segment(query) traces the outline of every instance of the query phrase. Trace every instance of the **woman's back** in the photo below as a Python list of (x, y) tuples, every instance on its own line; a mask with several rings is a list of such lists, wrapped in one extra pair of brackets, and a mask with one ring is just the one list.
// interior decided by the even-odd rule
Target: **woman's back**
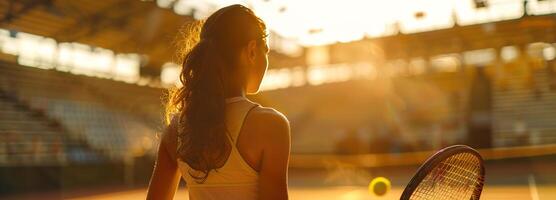
[[(147, 199), (172, 199), (181, 178), (185, 179), (190, 189), (191, 199), (287, 199), (287, 168), (290, 150), (289, 123), (285, 116), (273, 109), (259, 106), (247, 100), (243, 96), (257, 93), (268, 66), (268, 49), (266, 24), (248, 8), (241, 5), (231, 5), (220, 9), (211, 15), (202, 23), (202, 27), (194, 26), (184, 39), (186, 42), (180, 75), (181, 86), (170, 92), (166, 108), (168, 116), (176, 116), (169, 125), (162, 136), (157, 159), (147, 194)], [(230, 99), (226, 102), (226, 97), (242, 96)]]
[(226, 121), (227, 135), (231, 146), (229, 156), (222, 166), (209, 174), (204, 182), (201, 182), (193, 176), (201, 176), (199, 172), (180, 159), (178, 159), (178, 166), (183, 179), (186, 181), (191, 200), (202, 199), (257, 199), (258, 187), (258, 180), (259, 176), (257, 172), (245, 161), (237, 147), (237, 141), (241, 132), (245, 119), (250, 111), (258, 105), (249, 101), (243, 97), (236, 97), (227, 99), (226, 112)]
[(159, 149), (159, 153), (149, 188), (148, 199), (171, 199), (176, 189), (180, 178), (185, 181), (191, 200), (202, 199), (287, 199), (287, 167), (290, 143), (289, 134), (289, 126), (286, 118), (276, 110), (260, 106), (242, 97), (228, 99), (225, 113), (226, 117), (227, 139), (230, 145), (229, 153), (225, 162), (215, 170), (211, 171), (203, 183), (199, 183), (193, 176), (203, 176), (180, 158), (176, 152), (180, 142), (177, 136), (177, 130), (178, 124), (177, 117), (173, 119), (162, 138)]

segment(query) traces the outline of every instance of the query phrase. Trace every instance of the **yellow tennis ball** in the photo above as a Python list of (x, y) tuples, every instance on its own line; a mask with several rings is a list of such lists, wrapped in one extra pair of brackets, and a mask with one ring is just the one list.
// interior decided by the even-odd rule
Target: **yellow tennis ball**
[(376, 177), (370, 182), (369, 187), (369, 192), (378, 196), (382, 196), (386, 194), (390, 189), (391, 188), (391, 184), (389, 180), (387, 178), (383, 177)]

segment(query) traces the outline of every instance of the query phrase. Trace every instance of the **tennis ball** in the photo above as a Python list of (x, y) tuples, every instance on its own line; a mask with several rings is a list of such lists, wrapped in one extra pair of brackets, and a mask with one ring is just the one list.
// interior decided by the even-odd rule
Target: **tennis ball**
[(383, 177), (376, 177), (370, 182), (369, 187), (369, 192), (377, 196), (382, 196), (386, 194), (390, 189), (391, 188), (391, 184), (389, 180), (387, 178)]

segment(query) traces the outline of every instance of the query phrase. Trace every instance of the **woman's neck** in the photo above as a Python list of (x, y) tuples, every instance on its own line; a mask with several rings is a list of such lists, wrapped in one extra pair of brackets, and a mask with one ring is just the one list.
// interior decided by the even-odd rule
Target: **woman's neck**
[(237, 88), (239, 89), (235, 89), (227, 91), (225, 96), (227, 97), (225, 98), (239, 97), (237, 96), (244, 97), (245, 97), (245, 91), (241, 88)]

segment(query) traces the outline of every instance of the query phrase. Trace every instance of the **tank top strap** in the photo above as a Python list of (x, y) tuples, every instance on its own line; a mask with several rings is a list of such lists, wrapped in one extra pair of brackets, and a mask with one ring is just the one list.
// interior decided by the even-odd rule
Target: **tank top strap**
[(228, 138), (235, 148), (239, 134), (242, 128), (246, 118), (251, 110), (259, 106), (259, 104), (254, 103), (243, 97), (244, 100), (231, 102), (226, 105), (226, 120), (227, 134)]

